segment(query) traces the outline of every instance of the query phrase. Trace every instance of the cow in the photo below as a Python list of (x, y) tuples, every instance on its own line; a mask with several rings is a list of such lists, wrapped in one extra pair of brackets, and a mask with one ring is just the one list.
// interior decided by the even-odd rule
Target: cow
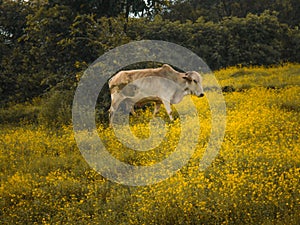
[(153, 115), (155, 115), (159, 110), (162, 103), (164, 105), (170, 119), (173, 120), (172, 115), (171, 104), (176, 104), (182, 101), (183, 97), (190, 94), (195, 95), (202, 98), (204, 95), (202, 84), (202, 78), (200, 74), (195, 71), (191, 71), (183, 73), (175, 70), (167, 64), (165, 64), (159, 68), (153, 68), (134, 70), (120, 71), (110, 79), (108, 83), (111, 95), (111, 105), (109, 111), (109, 123), (112, 124), (114, 114), (122, 101), (127, 100), (132, 103), (129, 110), (134, 114), (134, 104), (142, 105), (148, 102), (156, 102)]

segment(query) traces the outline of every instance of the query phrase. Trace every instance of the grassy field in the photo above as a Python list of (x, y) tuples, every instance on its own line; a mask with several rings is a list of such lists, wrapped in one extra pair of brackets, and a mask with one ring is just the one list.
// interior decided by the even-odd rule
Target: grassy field
[[(209, 138), (211, 126), (211, 116), (207, 99), (193, 99), (197, 108), (201, 127), (201, 131), (195, 152), (189, 162), (177, 173), (164, 181), (153, 185), (132, 187), (114, 183), (106, 179), (90, 168), (81, 155), (75, 142), (72, 127), (68, 126), (57, 129), (35, 124), (25, 123), (21, 125), (1, 125), (0, 136), (0, 224), (155, 224), (300, 224), (300, 65), (289, 64), (281, 67), (230, 68), (214, 72), (223, 88), (227, 109), (227, 123), (225, 137), (218, 156), (203, 173), (198, 170), (198, 165)], [(115, 138), (112, 130), (99, 126), (98, 133), (107, 144), (107, 148), (114, 157), (133, 165), (152, 165), (165, 158), (176, 148), (180, 131), (180, 120), (167, 124), (167, 138), (154, 150), (138, 153), (123, 146)], [(149, 136), (149, 126), (146, 122), (150, 117), (150, 111), (138, 112), (140, 117), (130, 129), (137, 137), (144, 138)], [(165, 117), (163, 110), (159, 115)]]

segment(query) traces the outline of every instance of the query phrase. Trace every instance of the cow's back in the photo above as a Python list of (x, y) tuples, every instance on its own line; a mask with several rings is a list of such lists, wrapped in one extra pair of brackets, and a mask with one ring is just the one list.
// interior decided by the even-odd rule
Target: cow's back
[(118, 72), (115, 76), (110, 79), (109, 83), (109, 87), (112, 93), (113, 93), (120, 90), (128, 84), (134, 81), (145, 77), (154, 76), (161, 77), (173, 80), (173, 81), (177, 81), (179, 78), (183, 76), (182, 74), (178, 72), (168, 65), (164, 64), (162, 67), (153, 69), (146, 69), (134, 70), (122, 71)]

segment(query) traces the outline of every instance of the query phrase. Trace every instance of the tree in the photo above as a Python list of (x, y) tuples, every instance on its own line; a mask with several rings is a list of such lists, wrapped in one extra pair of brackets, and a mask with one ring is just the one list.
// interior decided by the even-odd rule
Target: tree
[(67, 6), (76, 14), (94, 14), (98, 17), (116, 17), (123, 13), (126, 19), (130, 16), (130, 14), (142, 16), (146, 15), (147, 16), (152, 15), (160, 11), (162, 7), (168, 5), (169, 1), (165, 0), (105, 0), (80, 0), (76, 1), (68, 0), (49, 0), (49, 6), (52, 7), (56, 5), (62, 5)]
[(199, 17), (203, 17), (207, 20), (212, 21), (220, 21), (224, 18), (229, 17), (235, 17), (244, 18), (250, 13), (259, 15), (266, 10), (274, 11), (278, 12), (278, 17), (279, 21), (287, 24), (293, 26), (300, 26), (300, 2), (297, 0), (230, 0), (200, 0), (202, 1), (194, 0), (178, 0), (176, 1), (172, 1), (172, 4), (162, 13), (163, 17), (172, 20), (179, 20), (183, 22), (186, 20), (192, 20), (194, 23)]
[[(24, 35), (26, 26), (26, 17), (31, 11), (30, 7), (23, 1), (19, 0), (17, 1), (5, 0), (0, 2), (0, 103), (3, 104), (15, 99), (16, 91), (14, 90), (18, 89), (20, 77), (22, 72), (22, 59), (21, 55), (23, 50), (24, 43), (18, 39)], [(17, 95), (21, 96), (20, 91)]]

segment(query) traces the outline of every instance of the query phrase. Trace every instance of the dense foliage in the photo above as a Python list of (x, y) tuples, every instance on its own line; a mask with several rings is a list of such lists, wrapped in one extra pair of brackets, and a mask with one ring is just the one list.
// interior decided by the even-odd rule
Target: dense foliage
[(296, 26), (299, 25), (300, 21), (299, 15), (300, 11), (300, 5), (299, 1), (295, 0), (228, 0), (176, 0), (175, 3), (170, 5), (168, 10), (163, 12), (164, 17), (173, 20), (177, 20), (184, 21), (187, 19), (195, 21), (202, 16), (208, 20), (215, 21), (221, 21), (225, 17), (246, 17), (248, 13), (258, 14), (263, 13), (265, 10), (276, 11), (278, 12), (278, 18), (280, 22), (286, 23), (292, 26)]
[(257, 1), (250, 6), (247, 1), (164, 1), (160, 0), (144, 1), (83, 1), (45, 1), (1, 0), (0, 6), (0, 102), (2, 107), (11, 102), (23, 102), (43, 95), (50, 90), (60, 91), (73, 90), (83, 70), (104, 52), (115, 47), (131, 41), (143, 39), (158, 39), (176, 43), (189, 48), (203, 58), (212, 69), (230, 66), (238, 64), (247, 65), (270, 65), (288, 61), (293, 62), (300, 62), (300, 32), (297, 26), (299, 22), (297, 15), (299, 8), (299, 3), (293, 0), (285, 1), (264, 1), (260, 5)]

